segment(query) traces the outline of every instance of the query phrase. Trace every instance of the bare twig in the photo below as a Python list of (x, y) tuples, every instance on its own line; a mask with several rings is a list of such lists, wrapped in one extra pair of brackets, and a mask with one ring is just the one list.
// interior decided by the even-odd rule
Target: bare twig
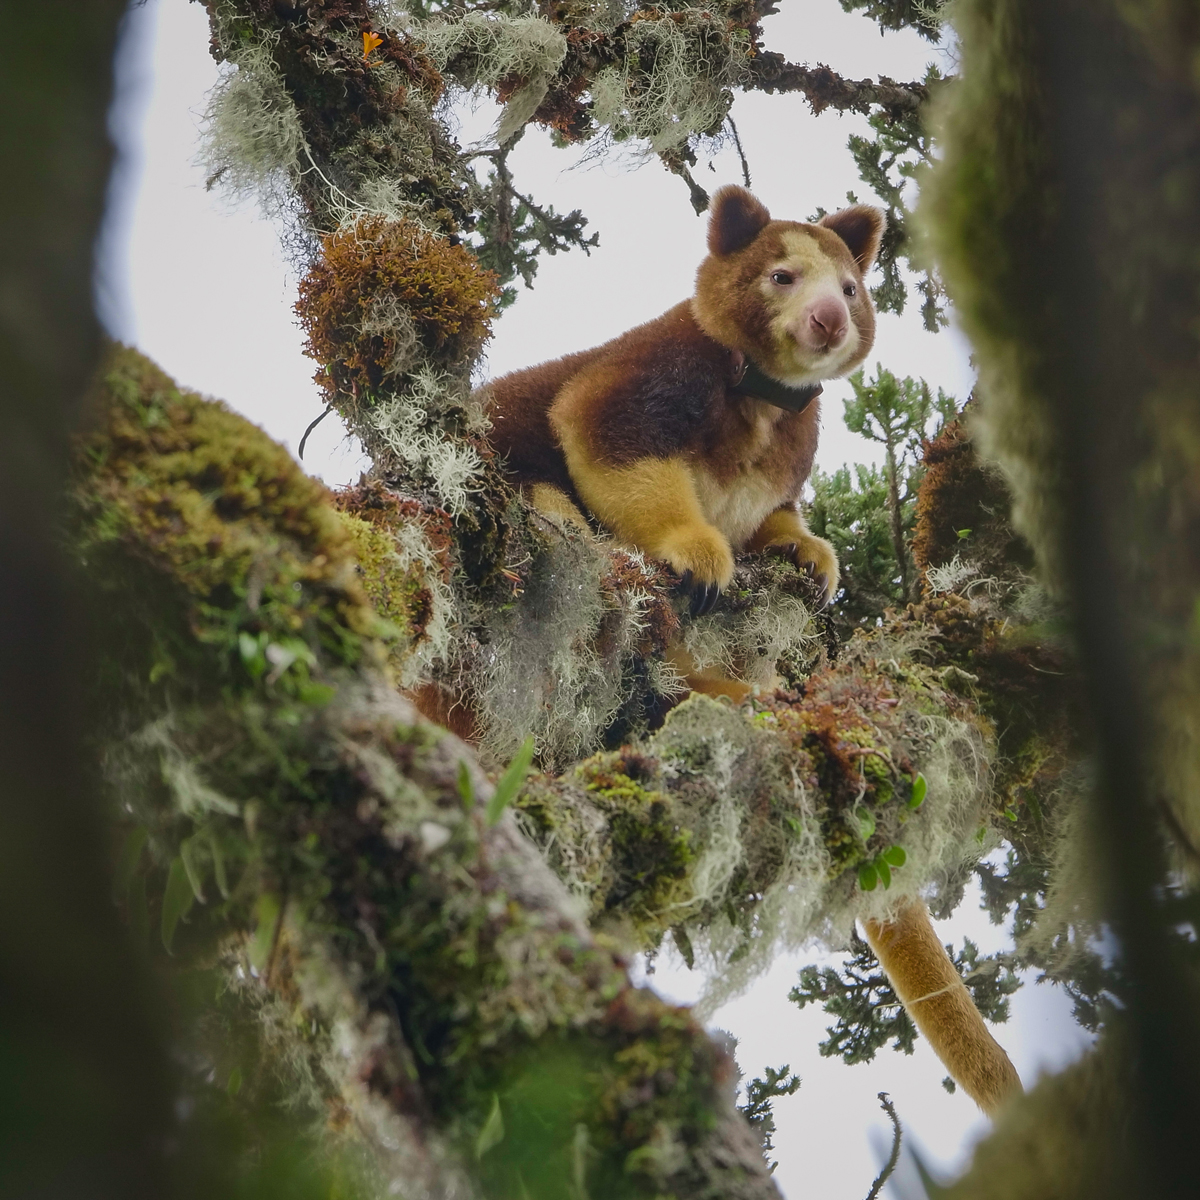
[(289, 897), (287, 884), (285, 884), (272, 934), (272, 940), (268, 956), (262, 976), (263, 987), (269, 988), (271, 981), (281, 937), (283, 922)]
[(318, 417), (309, 424), (301, 438), (298, 449), (297, 456), (301, 461), (303, 459), (305, 447), (309, 436), (314, 430), (333, 410), (333, 405), (329, 405), (325, 409)]
[(877, 1094), (882, 1107), (892, 1122), (894, 1131), (891, 1154), (873, 1184), (865, 1200), (876, 1200), (882, 1188), (893, 1172), (898, 1162), (902, 1138), (902, 1128), (893, 1103), (885, 1091)]
[(727, 119), (741, 163), (743, 174), (744, 184), (747, 189), (752, 188), (751, 176), (747, 160), (736, 125), (730, 115)]
[(662, 152), (659, 157), (668, 169), (682, 178), (688, 186), (692, 206), (697, 215), (703, 214), (709, 207), (710, 199), (709, 194), (694, 179), (682, 154), (675, 152)]

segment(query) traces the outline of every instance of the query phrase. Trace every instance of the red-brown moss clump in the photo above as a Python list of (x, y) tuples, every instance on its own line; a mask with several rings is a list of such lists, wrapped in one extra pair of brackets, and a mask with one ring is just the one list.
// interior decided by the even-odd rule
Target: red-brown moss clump
[(1031, 549), (1013, 529), (1010, 519), (1011, 498), (1007, 483), (998, 467), (981, 459), (961, 418), (950, 423), (937, 438), (925, 443), (923, 459), (925, 474), (918, 496), (913, 555), (921, 574), (930, 568), (945, 565), (960, 551), (977, 569), (979, 575), (1004, 578), (1016, 571), (1028, 571), (1033, 568)]
[(296, 311), (307, 336), (306, 353), (323, 365), (315, 379), (335, 403), (344, 408), (347, 400), (379, 388), (388, 374), (402, 375), (406, 352), (419, 348), (439, 365), (452, 366), (474, 355), (490, 336), (490, 322), (498, 310), (499, 289), (496, 274), (482, 268), (468, 248), (436, 236), (413, 221), (367, 217), (324, 238), (322, 254), (300, 284)]

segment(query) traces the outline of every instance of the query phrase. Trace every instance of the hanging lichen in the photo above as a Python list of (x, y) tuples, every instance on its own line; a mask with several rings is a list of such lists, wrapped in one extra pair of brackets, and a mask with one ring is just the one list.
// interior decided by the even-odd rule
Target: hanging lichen
[(598, 73), (591, 84), (593, 116), (619, 142), (632, 138), (645, 141), (652, 153), (679, 150), (696, 134), (712, 136), (719, 132), (733, 101), (731, 86), (736, 83), (751, 39), (741, 30), (742, 41), (730, 35), (727, 21), (694, 9), (668, 13), (649, 8), (630, 17), (624, 41), (625, 61)]

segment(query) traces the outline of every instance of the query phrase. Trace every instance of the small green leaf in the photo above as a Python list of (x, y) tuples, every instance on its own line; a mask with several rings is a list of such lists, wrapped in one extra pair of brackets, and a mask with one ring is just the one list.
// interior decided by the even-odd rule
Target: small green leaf
[(161, 911), (161, 936), (165, 949), (170, 953), (175, 932), (179, 921), (189, 910), (195, 898), (182, 858), (178, 855), (170, 865)]
[(872, 814), (865, 810), (861, 810), (856, 814), (859, 825), (861, 835), (864, 841), (868, 840), (874, 833), (876, 829), (876, 822)]
[(799, 819), (789, 814), (785, 814), (784, 818), (785, 822), (795, 835), (800, 836), (803, 832), (803, 822)]
[(266, 966), (274, 940), (275, 932), (280, 912), (280, 897), (273, 893), (265, 893), (260, 895), (256, 904), (256, 929), (248, 948), (248, 955), (251, 966), (261, 972)]
[(309, 681), (299, 684), (296, 691), (297, 699), (307, 706), (317, 708), (322, 707), (330, 702), (336, 694), (336, 689), (329, 685)]
[(531, 734), (525, 740), (498, 783), (485, 811), (486, 824), (493, 827), (499, 820), (504, 810), (517, 795), (532, 762), (535, 746), (534, 738)]
[(925, 801), (927, 790), (927, 782), (923, 774), (918, 774), (913, 781), (912, 790), (908, 805), (909, 809), (917, 809)]
[(879, 857), (874, 862), (874, 867), (877, 872), (885, 890), (889, 889), (892, 881), (890, 866), (883, 857)]
[(180, 845), (180, 856), (191, 887), (196, 900), (202, 903), (206, 902), (203, 892), (204, 872), (198, 859), (196, 837), (192, 837), (184, 840)]
[(475, 1149), (477, 1160), (482, 1158), (487, 1152), (504, 1139), (505, 1129), (498, 1095), (494, 1093), (491, 1110), (477, 1137)]
[(236, 1097), (242, 1087), (243, 1077), (240, 1067), (235, 1066), (229, 1076), (226, 1090), (229, 1097), (232, 1098)]
[(473, 784), (467, 764), (465, 760), (460, 760), (458, 765), (457, 782), (457, 788), (465, 809), (470, 812), (474, 807), (475, 800)]
[(686, 929), (681, 925), (673, 928), (672, 933), (675, 944), (680, 954), (689, 970), (694, 969), (695, 959), (694, 949)]
[(1011, 822), (1016, 823), (1018, 820), (1018, 815), (1016, 811), (1007, 807), (1004, 811), (1004, 816)]
[(860, 887), (865, 891), (873, 891), (877, 885), (878, 879), (878, 875), (876, 867), (873, 863), (868, 862), (860, 865), (858, 869), (858, 879)]
[(124, 842), (114, 875), (113, 895), (116, 900), (125, 901), (128, 895), (130, 886), (148, 837), (148, 828), (139, 826), (129, 832)]
[(906, 859), (906, 852), (901, 846), (893, 845), (885, 849), (882, 853), (881, 857), (893, 868), (899, 868), (905, 865)]
[(242, 661), (251, 677), (257, 680), (263, 673), (267, 664), (265, 653), (265, 646), (266, 634), (256, 636), (242, 630), (238, 636), (238, 647)]
[(223, 854), (219, 839), (215, 833), (210, 833), (209, 842), (213, 863), (215, 877), (217, 886), (223, 898), (228, 899), (230, 895)]

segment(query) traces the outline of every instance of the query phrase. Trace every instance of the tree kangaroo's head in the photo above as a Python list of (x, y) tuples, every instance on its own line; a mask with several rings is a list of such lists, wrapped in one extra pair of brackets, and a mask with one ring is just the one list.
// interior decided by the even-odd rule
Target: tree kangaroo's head
[(877, 255), (886, 219), (881, 209), (857, 204), (810, 223), (772, 220), (767, 209), (744, 188), (727, 185), (713, 197), (707, 241), (710, 252), (699, 268), (693, 308), (706, 333), (730, 348), (741, 350), (769, 375), (793, 387), (844, 375), (863, 362), (874, 341), (875, 312), (863, 278)]

